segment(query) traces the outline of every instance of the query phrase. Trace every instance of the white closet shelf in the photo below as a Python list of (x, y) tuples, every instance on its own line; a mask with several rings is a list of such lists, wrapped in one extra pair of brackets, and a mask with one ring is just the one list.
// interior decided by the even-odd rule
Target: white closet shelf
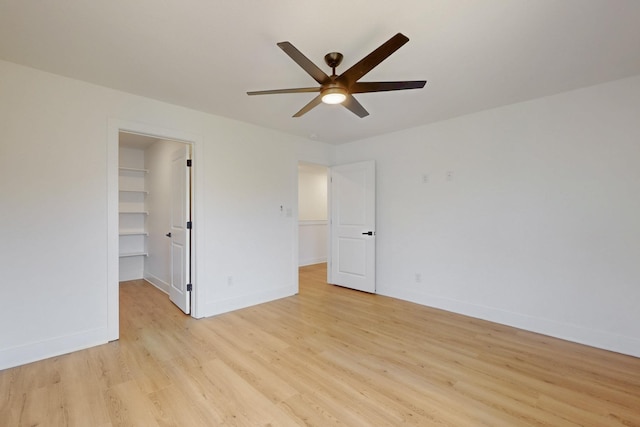
[(119, 254), (119, 257), (122, 258), (130, 257), (143, 256), (148, 256), (148, 253), (146, 252), (135, 252), (131, 253), (123, 253)]
[(139, 214), (148, 215), (148, 212), (146, 211), (121, 211), (118, 213), (123, 214)]
[(145, 190), (127, 189), (120, 189), (119, 192), (134, 193), (139, 193), (148, 194), (149, 192)]
[(121, 171), (136, 172), (144, 173), (148, 173), (148, 170), (146, 169), (137, 168), (119, 167), (120, 172)]
[(142, 161), (133, 163), (133, 157), (127, 165), (133, 167), (119, 167), (119, 178), (118, 182), (119, 198), (119, 244), (120, 278), (126, 277), (127, 279), (142, 278), (144, 270), (144, 263), (149, 255), (149, 249), (147, 243), (149, 234), (146, 230), (146, 224), (150, 210), (146, 205), (148, 194), (146, 181), (149, 176), (149, 170), (145, 169)]
[(137, 236), (142, 235), (147, 236), (148, 234), (148, 232), (140, 230), (122, 230), (124, 231), (120, 231), (119, 234), (121, 236)]

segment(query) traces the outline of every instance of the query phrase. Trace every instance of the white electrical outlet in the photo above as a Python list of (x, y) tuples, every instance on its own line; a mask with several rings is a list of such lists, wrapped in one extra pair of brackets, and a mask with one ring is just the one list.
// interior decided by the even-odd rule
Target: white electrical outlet
[(452, 171), (447, 171), (445, 177), (446, 181), (453, 181), (454, 177), (454, 172)]
[(416, 273), (415, 276), (415, 281), (416, 283), (420, 283), (422, 282), (422, 278), (420, 273)]
[(233, 276), (229, 275), (228, 277), (227, 275), (227, 285), (229, 286), (233, 286)]
[(422, 183), (424, 184), (428, 183), (429, 179), (429, 178), (428, 174), (424, 173), (423, 175), (422, 173)]

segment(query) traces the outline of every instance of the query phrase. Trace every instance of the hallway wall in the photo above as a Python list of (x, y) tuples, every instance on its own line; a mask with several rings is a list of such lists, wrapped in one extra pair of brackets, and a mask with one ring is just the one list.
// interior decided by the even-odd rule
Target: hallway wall
[(328, 245), (328, 181), (328, 168), (324, 166), (306, 163), (301, 163), (298, 167), (298, 188), (299, 248), (298, 262), (300, 266), (311, 265), (327, 261)]

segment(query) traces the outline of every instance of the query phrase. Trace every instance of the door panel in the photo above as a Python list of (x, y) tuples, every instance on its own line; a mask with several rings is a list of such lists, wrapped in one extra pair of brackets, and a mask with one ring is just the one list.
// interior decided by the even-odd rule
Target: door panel
[(366, 243), (360, 238), (356, 239), (339, 237), (338, 248), (339, 246), (339, 253), (338, 268), (340, 273), (346, 273), (363, 277), (366, 275)]
[(375, 292), (375, 163), (370, 161), (331, 167), (331, 261), (329, 282), (335, 284), (371, 293)]
[(171, 271), (170, 300), (186, 313), (190, 314), (191, 294), (187, 289), (187, 285), (190, 284), (191, 231), (186, 224), (191, 221), (190, 196), (190, 168), (186, 166), (189, 155), (189, 146), (185, 145), (175, 152), (172, 158), (171, 219)]

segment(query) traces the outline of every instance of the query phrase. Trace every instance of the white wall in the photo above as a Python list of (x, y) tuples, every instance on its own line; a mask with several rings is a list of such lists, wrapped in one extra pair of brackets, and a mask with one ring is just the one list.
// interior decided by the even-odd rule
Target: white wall
[(299, 220), (304, 221), (320, 221), (328, 219), (327, 199), (327, 192), (328, 188), (327, 181), (328, 171), (327, 166), (307, 164), (302, 163), (298, 169), (299, 184), (298, 191), (299, 215)]
[(171, 268), (171, 240), (165, 236), (170, 231), (171, 213), (171, 169), (173, 153), (184, 145), (174, 141), (162, 140), (154, 143), (145, 149), (145, 166), (149, 171), (147, 178), (147, 189), (149, 193), (147, 197), (147, 206), (149, 213), (147, 220), (147, 230), (149, 234), (147, 240), (148, 256), (145, 263), (144, 278), (165, 292), (169, 292)]
[[(0, 309), (0, 369), (106, 342), (109, 335), (109, 292), (108, 242), (118, 240), (106, 232), (110, 226), (109, 170), (118, 159), (110, 159), (109, 120), (132, 122), (198, 136), (195, 169), (198, 203), (195, 222), (198, 316), (208, 316), (295, 293), (297, 289), (297, 165), (299, 160), (326, 165), (374, 158), (377, 162), (378, 191), (377, 198), (378, 286), (379, 292), (639, 356), (640, 244), (640, 170), (637, 166), (640, 151), (640, 76), (338, 147), (334, 156), (327, 145), (0, 61)], [(292, 217), (280, 214), (279, 205), (292, 209)], [(444, 180), (446, 170), (454, 171), (453, 181)], [(423, 282), (414, 283), (418, 271)]]
[(328, 220), (318, 221), (307, 220), (305, 221), (299, 221), (299, 247), (298, 266), (305, 266), (327, 262), (328, 246)]
[[(118, 239), (106, 231), (112, 228), (111, 212), (118, 212), (111, 204), (111, 167), (117, 168), (117, 157), (111, 159), (112, 143), (109, 121), (135, 122), (180, 133), (198, 134), (196, 184), (199, 197), (194, 227), (197, 248), (196, 271), (199, 316), (207, 316), (292, 294), (297, 291), (297, 164), (299, 160), (322, 163), (330, 161), (330, 147), (323, 144), (140, 97), (0, 61), (0, 203), (0, 272), (0, 369), (103, 343), (109, 338), (109, 312), (108, 297), (112, 276), (107, 262), (109, 245)], [(280, 216), (280, 204), (292, 209), (292, 217)], [(227, 276), (233, 277), (231, 287), (227, 283)]]
[[(336, 164), (375, 158), (377, 165), (377, 288), (380, 293), (629, 354), (640, 356), (640, 188), (640, 76), (462, 117), (377, 138), (373, 138), (337, 147)], [(447, 170), (454, 172), (450, 181), (446, 178)]]

